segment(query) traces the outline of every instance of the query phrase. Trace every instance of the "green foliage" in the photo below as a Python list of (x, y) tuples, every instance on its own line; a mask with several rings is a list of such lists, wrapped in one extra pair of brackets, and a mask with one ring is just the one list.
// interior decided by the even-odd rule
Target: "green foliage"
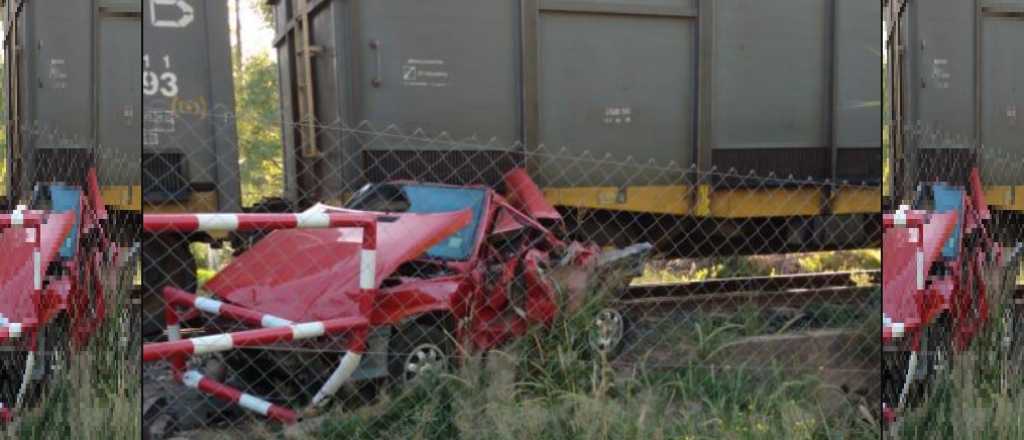
[(811, 272), (820, 272), (843, 271), (865, 269), (877, 269), (881, 268), (881, 252), (878, 248), (877, 249), (863, 250), (839, 252), (819, 252), (809, 253), (799, 259), (799, 265), (804, 271)]
[(235, 75), (239, 159), (243, 200), (244, 206), (249, 206), (266, 197), (278, 196), (282, 193), (283, 175), (282, 159), (283, 151), (279, 121), (277, 65), (267, 54), (259, 54), (248, 58)]
[(248, 0), (250, 1), (254, 1), (257, 9), (264, 21), (267, 26), (273, 28), (273, 6), (268, 2), (264, 0)]

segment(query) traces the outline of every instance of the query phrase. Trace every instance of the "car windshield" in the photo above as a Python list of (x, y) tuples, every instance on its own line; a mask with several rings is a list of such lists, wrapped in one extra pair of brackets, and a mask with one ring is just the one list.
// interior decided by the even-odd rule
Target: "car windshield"
[(475, 247), (476, 234), (481, 220), (486, 190), (477, 188), (466, 188), (419, 184), (396, 184), (386, 183), (368, 186), (360, 191), (346, 206), (351, 209), (385, 212), (432, 213), (452, 212), (470, 209), (472, 217), (469, 224), (429, 249), (424, 256), (431, 259), (452, 260), (467, 260)]
[(402, 193), (408, 201), (409, 206), (406, 212), (417, 213), (434, 213), (459, 211), (467, 208), (471, 210), (472, 218), (469, 224), (439, 243), (430, 248), (426, 253), (427, 257), (448, 260), (467, 260), (474, 249), (477, 229), (482, 215), (485, 191), (481, 189), (445, 187), (424, 185), (405, 185), (402, 189)]

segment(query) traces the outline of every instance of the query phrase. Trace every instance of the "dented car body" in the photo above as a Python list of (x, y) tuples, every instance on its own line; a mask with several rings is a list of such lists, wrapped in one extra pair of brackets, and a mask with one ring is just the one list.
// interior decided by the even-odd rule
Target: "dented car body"
[[(882, 413), (884, 422), (891, 423), (917, 400), (936, 374), (949, 366), (951, 358), (967, 349), (989, 323), (990, 306), (1012, 299), (996, 296), (1007, 286), (1015, 285), (1016, 270), (1007, 269), (1018, 265), (1021, 247), (1006, 251), (991, 234), (991, 217), (981, 182), (979, 170), (975, 168), (970, 172), (969, 185), (964, 187), (935, 182), (922, 184), (913, 206), (905, 205), (895, 212), (884, 214), (882, 330), (883, 358), (883, 382)], [(1009, 347), (1015, 325), (1008, 325), (1009, 332), (1004, 342)], [(1012, 306), (1007, 306), (1003, 313), (1012, 313)]]
[(84, 347), (97, 331), (105, 316), (104, 270), (114, 265), (121, 267), (129, 263), (134, 253), (121, 251), (109, 237), (107, 214), (99, 189), (94, 169), (88, 169), (82, 186), (51, 183), (38, 183), (28, 205), (19, 205), (14, 211), (0, 214), (0, 349), (0, 423), (12, 420), (17, 412), (40, 398), (41, 385), (57, 365), (57, 359), (66, 356), (66, 351)]
[[(410, 374), (427, 367), (417, 363), (424, 359), (447, 359), (494, 348), (526, 332), (532, 327), (550, 324), (560, 313), (572, 313), (597, 293), (595, 282), (623, 287), (640, 272), (651, 246), (642, 244), (621, 250), (603, 252), (597, 245), (564, 240), (562, 218), (524, 171), (518, 168), (505, 175), (503, 194), (485, 186), (457, 186), (411, 182), (388, 182), (368, 185), (355, 194), (345, 208), (318, 204), (291, 220), (278, 214), (239, 214), (231, 225), (242, 227), (250, 221), (266, 226), (273, 215), (296, 226), (272, 231), (247, 249), (203, 287), (213, 299), (201, 298), (169, 287), (167, 301), (179, 305), (198, 305), (189, 313), (169, 312), (168, 328), (205, 310), (219, 316), (252, 315), (247, 323), (294, 328), (297, 323), (339, 323), (348, 336), (343, 350), (319, 347), (340, 354), (343, 359), (318, 368), (320, 374), (335, 371), (313, 399), (315, 404), (334, 392), (341, 381)], [(171, 342), (147, 344), (144, 356), (147, 362), (203, 352), (172, 334)], [(144, 225), (151, 233), (166, 228), (188, 229), (188, 220), (179, 216), (145, 216)], [(226, 357), (229, 363), (251, 363), (257, 346), (237, 346), (242, 337), (233, 337), (234, 351)], [(331, 221), (349, 221), (353, 227), (300, 228), (314, 218), (325, 226)], [(269, 364), (259, 377), (274, 377)], [(294, 332), (282, 334), (286, 341), (301, 335)], [(444, 330), (442, 336), (428, 336), (436, 328)], [(426, 350), (403, 360), (410, 350)], [(408, 328), (417, 326), (428, 326), (410, 334)], [(356, 365), (344, 365), (357, 355)], [(314, 364), (299, 360), (297, 367)], [(292, 366), (283, 366), (294, 377)], [(294, 414), (280, 420), (294, 420)]]

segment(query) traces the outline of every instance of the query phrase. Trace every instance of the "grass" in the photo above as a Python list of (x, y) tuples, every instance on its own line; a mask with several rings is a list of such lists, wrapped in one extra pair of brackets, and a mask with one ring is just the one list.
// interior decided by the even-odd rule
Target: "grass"
[[(386, 388), (372, 404), (353, 410), (333, 409), (323, 416), (304, 422), (301, 430), (285, 430), (265, 422), (248, 423), (223, 430), (203, 430), (194, 434), (200, 439), (251, 437), (255, 438), (452, 439), (612, 439), (837, 439), (878, 438), (880, 431), (863, 413), (870, 410), (861, 402), (839, 398), (814, 374), (799, 374), (784, 365), (734, 365), (729, 369), (709, 363), (725, 346), (744, 337), (798, 330), (791, 325), (767, 322), (763, 312), (752, 307), (728, 316), (700, 316), (688, 323), (668, 321), (656, 331), (659, 340), (683, 341), (694, 356), (679, 356), (675, 365), (657, 369), (642, 361), (624, 368), (590, 352), (585, 331), (603, 302), (599, 293), (578, 313), (561, 315), (548, 329), (536, 329), (498, 352), (470, 358), (453, 373), (426, 378), (412, 386)], [(702, 265), (655, 268), (650, 264), (644, 279), (691, 280), (718, 277), (876, 268), (881, 265), (878, 249), (719, 259)], [(865, 340), (878, 341), (879, 326), (858, 308), (823, 305), (807, 312), (832, 326), (864, 330)]]
[[(563, 315), (549, 329), (537, 329), (498, 352), (490, 352), (485, 359), (475, 356), (453, 373), (428, 377), (409, 387), (391, 389), (375, 404), (351, 412), (333, 411), (316, 422), (312, 430), (296, 438), (414, 439), (778, 439), (878, 438), (878, 427), (862, 418), (857, 404), (823, 405), (819, 398), (822, 385), (815, 376), (796, 376), (780, 366), (726, 369), (710, 367), (696, 359), (683, 366), (669, 369), (648, 370), (638, 367), (616, 370), (607, 359), (590, 351), (585, 336), (590, 321), (600, 307), (599, 302), (589, 302), (580, 313)], [(743, 323), (717, 324), (705, 328), (695, 325), (691, 343), (709, 355), (739, 334), (743, 334)]]
[(693, 366), (665, 372), (638, 374), (602, 388), (595, 387), (573, 391), (552, 387), (543, 395), (535, 395), (533, 389), (524, 390), (521, 383), (496, 383), (493, 377), (465, 372), (433, 378), (390, 396), (377, 405), (353, 413), (330, 415), (313, 435), (318, 438), (377, 439), (381, 438), (460, 439), (494, 438), (493, 439), (750, 439), (877, 438), (878, 433), (871, 425), (861, 421), (852, 410), (826, 415), (810, 397), (818, 385), (813, 378), (791, 379), (778, 371), (750, 373), (743, 370), (719, 371)]
[(139, 332), (130, 330), (135, 321), (129, 314), (135, 313), (129, 302), (129, 291), (134, 275), (130, 273), (109, 284), (118, 286), (107, 291), (107, 317), (86, 349), (72, 355), (68, 361), (68, 368), (60, 370), (47, 384), (41, 406), (26, 411), (12, 427), (16, 438), (27, 439), (141, 439), (140, 415), (141, 401), (141, 374), (139, 365), (141, 341)]
[(1024, 375), (1020, 375), (1024, 362), (1019, 353), (1010, 356), (1002, 345), (1003, 338), (1010, 331), (1000, 318), (1008, 302), (999, 296), (1007, 294), (1009, 290), (992, 289), (991, 295), (989, 324), (977, 338), (969, 349), (953, 358), (949, 371), (938, 377), (919, 406), (909, 413), (892, 431), (892, 438), (909, 439), (946, 438), (969, 439), (1015, 439), (1024, 438), (1024, 400), (1020, 397), (1024, 389)]

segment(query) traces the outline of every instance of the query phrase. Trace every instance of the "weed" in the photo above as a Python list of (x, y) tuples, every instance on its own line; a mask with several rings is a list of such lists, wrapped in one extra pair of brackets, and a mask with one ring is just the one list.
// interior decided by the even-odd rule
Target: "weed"
[[(11, 426), (17, 439), (54, 439), (59, 438), (94, 439), (141, 439), (140, 417), (141, 399), (141, 375), (139, 363), (141, 344), (140, 333), (132, 330), (137, 312), (129, 303), (129, 293), (136, 275), (133, 271), (127, 270), (117, 274), (109, 274), (107, 293), (107, 316), (87, 348), (70, 356), (66, 368), (61, 368), (46, 385), (46, 394), (39, 406), (22, 414), (17, 424)], [(137, 267), (133, 264), (126, 267)]]

